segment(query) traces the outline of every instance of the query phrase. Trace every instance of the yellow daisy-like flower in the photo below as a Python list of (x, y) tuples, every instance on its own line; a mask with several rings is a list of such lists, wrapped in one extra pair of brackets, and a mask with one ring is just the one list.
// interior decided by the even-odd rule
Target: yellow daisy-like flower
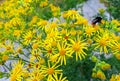
[(51, 81), (69, 81), (66, 79), (67, 77), (62, 78), (63, 76), (62, 72), (58, 78), (58, 75), (56, 74), (54, 75), (54, 79)]
[(47, 53), (44, 55), (48, 58), (52, 58), (50, 57), (52, 56), (56, 53), (56, 49), (52, 47), (43, 48), (46, 49), (41, 52)]
[(18, 81), (16, 80), (21, 81), (22, 81), (22, 77), (25, 71), (24, 67), (23, 69), (23, 65), (20, 60), (19, 62), (18, 60), (18, 63), (15, 63), (13, 66), (15, 67), (11, 70), (10, 81)]
[(43, 68), (42, 72), (45, 73), (46, 78), (47, 76), (47, 81), (48, 81), (52, 80), (55, 74), (59, 74), (63, 71), (61, 70), (57, 70), (58, 67), (60, 67), (60, 65), (56, 65), (59, 63), (57, 62), (51, 66), (50, 61), (48, 61), (48, 67), (43, 67), (42, 70)]
[(113, 44), (110, 45), (111, 50), (112, 48), (113, 53), (118, 60), (120, 60), (120, 43), (119, 42), (115, 40), (116, 41), (111, 43)]
[(85, 28), (85, 32), (86, 36), (90, 37), (91, 36), (92, 36), (94, 31), (95, 31), (93, 27), (89, 26)]
[(47, 33), (53, 31), (58, 31), (58, 26), (57, 21), (53, 22), (48, 23), (47, 27), (45, 29), (46, 34)]
[(6, 49), (4, 50), (9, 53), (13, 53), (14, 51), (14, 45), (12, 41), (7, 41), (6, 43), (6, 39), (2, 45), (1, 43), (1, 47)]
[(14, 31), (13, 35), (19, 37), (21, 33), (21, 30), (14, 30)]
[(50, 6), (53, 16), (56, 16), (60, 15), (60, 7), (59, 6), (55, 6), (52, 4), (50, 4)]
[(29, 31), (24, 34), (23, 35), (23, 44), (27, 45), (28, 44), (30, 43), (33, 37), (33, 32), (31, 31)]
[(42, 28), (40, 29), (44, 30), (48, 23), (48, 21), (46, 20), (40, 20), (37, 24), (39, 28)]
[(118, 20), (114, 20), (113, 18), (112, 23), (116, 25), (116, 26), (120, 26), (120, 22)]
[(75, 51), (76, 56), (76, 61), (77, 61), (79, 57), (81, 61), (83, 57), (84, 59), (87, 54), (84, 52), (84, 49), (88, 50), (87, 49), (87, 43), (85, 43), (79, 39), (78, 40), (74, 40), (70, 39), (71, 44), (69, 44), (71, 49), (69, 50), (72, 56), (72, 53), (73, 55)]
[(106, 78), (105, 74), (100, 70), (98, 70), (97, 73), (97, 77), (102, 80), (105, 80)]
[(40, 7), (44, 7), (48, 5), (48, 0), (44, 0), (46, 1), (41, 1), (40, 6)]
[(52, 40), (53, 38), (53, 40), (60, 39), (59, 33), (58, 30), (51, 30), (51, 32), (48, 32), (47, 35), (46, 39)]
[(70, 49), (65, 42), (60, 42), (57, 44), (58, 52), (59, 52), (58, 55), (59, 55), (58, 58), (58, 62), (61, 62), (61, 66), (64, 62), (64, 65), (66, 65), (66, 58), (68, 57), (72, 57), (70, 54), (69, 49), (70, 51)]
[(112, 41), (110, 36), (109, 33), (106, 33), (101, 36), (97, 36), (96, 40), (95, 38), (96, 43), (93, 45), (97, 46), (94, 48), (97, 49), (99, 48), (100, 49), (100, 53), (105, 52), (103, 53), (108, 53), (108, 51), (107, 47), (110, 47), (111, 40)]
[(117, 75), (113, 74), (110, 79), (110, 81), (120, 81), (120, 74)]
[(80, 16), (78, 12), (75, 10), (69, 10), (63, 13), (63, 17), (69, 19), (75, 19), (79, 17)]
[(29, 79), (28, 77), (27, 81), (39, 81), (43, 80), (44, 76), (45, 77), (43, 73), (38, 69), (33, 69), (33, 71), (29, 73)]

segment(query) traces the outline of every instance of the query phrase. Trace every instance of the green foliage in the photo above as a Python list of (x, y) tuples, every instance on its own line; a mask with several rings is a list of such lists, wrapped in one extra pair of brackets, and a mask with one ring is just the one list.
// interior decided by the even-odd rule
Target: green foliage
[(50, 1), (53, 1), (54, 4), (58, 6), (60, 6), (61, 10), (67, 10), (71, 8), (73, 8), (78, 4), (80, 4), (88, 0), (54, 0), (56, 1), (52, 0)]
[(69, 81), (84, 81), (82, 80), (86, 81), (90, 81), (92, 72), (92, 69), (95, 65), (96, 64), (92, 62), (89, 58), (85, 58), (85, 59), (81, 61), (82, 60), (76, 61), (75, 59), (75, 55), (73, 58), (69, 58), (67, 62), (67, 65), (61, 66), (61, 69), (63, 69), (63, 73), (65, 77), (66, 76)]
[(101, 2), (104, 2), (107, 7), (107, 11), (116, 19), (120, 20), (120, 15), (119, 17), (120, 11), (120, 5), (119, 7), (120, 3), (120, 0), (101, 0)]

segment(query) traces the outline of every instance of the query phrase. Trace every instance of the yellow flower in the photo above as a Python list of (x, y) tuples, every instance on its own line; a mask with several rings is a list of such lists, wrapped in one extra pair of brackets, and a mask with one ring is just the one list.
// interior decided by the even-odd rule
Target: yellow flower
[(74, 36), (77, 34), (77, 31), (75, 30), (71, 30), (70, 33), (73, 37)]
[(51, 66), (50, 61), (48, 61), (48, 67), (43, 67), (43, 68), (42, 72), (45, 73), (46, 78), (47, 76), (47, 81), (48, 81), (52, 80), (55, 74), (59, 74), (63, 71), (61, 70), (57, 70), (58, 66), (59, 67), (61, 66), (56, 64), (59, 64), (57, 63), (58, 62), (54, 63), (51, 67), (50, 64)]
[(99, 48), (100, 50), (100, 54), (101, 52), (108, 53), (108, 51), (107, 47), (110, 47), (111, 41), (112, 41), (110, 36), (109, 33), (105, 33), (101, 36), (97, 36), (96, 40), (95, 38), (96, 43), (94, 45), (96, 46), (95, 49)]
[(93, 40), (92, 39), (88, 39), (87, 42), (88, 44), (92, 44), (93, 42)]
[(14, 51), (14, 46), (12, 41), (10, 41), (6, 42), (6, 41), (7, 40), (3, 41), (6, 43), (3, 43), (1, 46), (6, 49), (4, 50), (8, 53), (13, 53)]
[(83, 31), (79, 30), (77, 30), (77, 34), (80, 35), (84, 34), (83, 33)]
[(51, 31), (47, 33), (47, 35), (46, 39), (51, 40), (55, 40), (60, 39), (60, 38), (58, 30), (51, 30)]
[(38, 47), (38, 43), (34, 43), (32, 46), (33, 49), (37, 49)]
[(113, 18), (112, 23), (116, 25), (116, 26), (120, 26), (120, 22), (118, 20), (114, 20)]
[(115, 56), (119, 61), (120, 59), (120, 54), (115, 54)]
[(117, 75), (113, 74), (110, 79), (110, 81), (120, 81), (120, 74)]
[(63, 77), (63, 76), (62, 72), (59, 76), (59, 79), (58, 76), (59, 75), (55, 74), (54, 77), (53, 81), (69, 81), (65, 79), (68, 77), (61, 78)]
[(42, 74), (41, 70), (37, 69), (33, 69), (32, 72), (29, 73), (29, 79), (28, 77), (27, 81), (39, 81), (43, 80), (44, 76), (45, 77), (43, 73)]
[(107, 63), (106, 64), (103, 60), (103, 62), (101, 62), (101, 68), (102, 70), (106, 70), (111, 68), (111, 65)]
[(97, 77), (102, 80), (105, 80), (106, 78), (105, 74), (100, 70), (98, 70), (97, 73)]
[(35, 49), (31, 50), (31, 54), (30, 59), (31, 61), (38, 60), (40, 57), (41, 59), (42, 54), (41, 49), (39, 50), (33, 50)]
[(93, 35), (94, 29), (95, 28), (88, 26), (90, 27), (86, 27), (85, 29), (85, 33), (87, 37), (88, 36), (89, 37)]
[(50, 58), (50, 61), (54, 62), (54, 63), (58, 61), (58, 56), (60, 55), (56, 54), (54, 56), (53, 54)]
[(53, 56), (55, 53), (56, 49), (52, 47), (43, 48), (46, 49), (42, 52), (47, 53), (44, 55), (48, 58), (52, 58), (50, 57)]
[(13, 32), (14, 36), (15, 36), (19, 37), (21, 33), (21, 30), (14, 30), (14, 34)]
[(70, 51), (70, 49), (65, 42), (58, 42), (57, 46), (58, 50), (59, 53), (57, 54), (59, 55), (58, 58), (58, 62), (61, 62), (61, 66), (64, 62), (64, 65), (66, 65), (66, 58), (68, 57), (72, 57), (70, 54), (69, 49)]
[(70, 38), (70, 42), (73, 44), (69, 44), (71, 49), (70, 50), (71, 55), (74, 54), (75, 51), (76, 57), (76, 61), (77, 61), (79, 57), (81, 61), (83, 57), (84, 59), (87, 54), (84, 52), (84, 49), (88, 50), (87, 49), (87, 43), (85, 43), (79, 39), (75, 40), (75, 41), (71, 39)]
[(120, 40), (120, 36), (118, 36), (113, 33), (111, 36), (112, 36), (112, 37), (115, 41), (119, 41)]
[(75, 10), (69, 10), (63, 13), (63, 17), (69, 19), (76, 19), (80, 16), (78, 12)]
[(23, 35), (23, 44), (27, 45), (28, 44), (31, 42), (33, 36), (33, 32), (31, 31), (29, 31), (24, 34)]
[(9, 56), (7, 55), (3, 55), (2, 57), (2, 61), (4, 61), (8, 60)]
[(115, 41), (116, 42), (112, 42), (111, 47), (111, 48), (113, 52), (114, 55), (115, 53), (116, 58), (119, 59), (120, 46), (120, 43)]
[(11, 73), (10, 77), (10, 81), (14, 81), (19, 80), (17, 81), (22, 81), (22, 77), (24, 72), (25, 72), (25, 68), (24, 70), (23, 65), (21, 62), (22, 61), (19, 61), (13, 65), (13, 70), (12, 68), (10, 75)]
[(94, 28), (93, 26), (95, 33), (96, 31), (99, 35), (99, 32), (101, 29), (99, 25), (94, 25)]
[[(48, 30), (49, 28), (49, 30), (53, 30), (57, 31), (58, 25), (56, 22), (53, 22), (48, 24), (49, 26)], [(46, 27), (46, 29), (47, 29), (47, 28)]]
[(39, 28), (42, 28), (40, 29), (44, 30), (48, 23), (48, 21), (46, 20), (40, 20), (37, 24)]
[(48, 5), (48, 0), (44, 0), (46, 1), (41, 1), (40, 6), (40, 7), (44, 7)]
[(32, 1), (33, 0), (24, 0), (26, 4), (27, 3), (28, 3)]
[(50, 6), (53, 16), (57, 16), (60, 15), (60, 7), (56, 6), (55, 6), (52, 4), (50, 4)]
[(42, 41), (40, 40), (35, 39), (31, 42), (33, 42), (32, 46), (32, 50), (40, 50), (41, 45)]

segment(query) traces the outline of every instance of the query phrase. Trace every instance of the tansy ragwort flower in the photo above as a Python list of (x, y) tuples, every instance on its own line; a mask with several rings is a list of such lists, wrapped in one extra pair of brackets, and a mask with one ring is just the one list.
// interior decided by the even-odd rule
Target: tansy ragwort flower
[(49, 5), (52, 12), (53, 16), (59, 16), (60, 14), (60, 7), (59, 6), (55, 6), (52, 4)]
[(54, 56), (52, 55), (56, 54), (56, 48), (55, 48), (51, 46), (49, 47), (44, 47), (44, 51), (43, 49), (42, 52), (45, 53), (45, 57), (50, 58), (52, 57), (50, 56)]
[(94, 31), (95, 31), (93, 27), (89, 26), (84, 27), (85, 29), (85, 35), (89, 37), (91, 37), (93, 35)]
[(113, 41), (111, 45), (110, 44), (110, 48), (111, 48), (113, 53), (118, 60), (120, 60), (120, 45), (119, 41), (115, 41), (117, 40)]
[(75, 19), (79, 18), (80, 15), (79, 15), (78, 11), (74, 10), (69, 10), (67, 11), (62, 14), (63, 18), (70, 19)]
[(102, 80), (105, 80), (106, 78), (105, 74), (100, 70), (98, 70), (96, 75), (97, 77), (98, 78)]
[(96, 46), (95, 49), (95, 50), (99, 48), (100, 49), (100, 53), (105, 52), (103, 53), (108, 53), (108, 46), (109, 48), (112, 40), (110, 36), (109, 32), (105, 31), (105, 33), (102, 33), (101, 37), (99, 34), (95, 39), (95, 41), (94, 45)]
[(40, 7), (46, 7), (48, 4), (48, 0), (43, 0), (42, 2), (41, 0)]
[(71, 39), (69, 40), (70, 42), (69, 47), (70, 45), (70, 50), (69, 51), (71, 55), (75, 54), (76, 58), (76, 62), (78, 59), (79, 57), (81, 61), (84, 57), (85, 59), (86, 54), (87, 55), (84, 51), (85, 50), (87, 50), (87, 43), (85, 43), (82, 39), (81, 41), (78, 37), (76, 40)]
[(32, 40), (33, 36), (33, 32), (32, 31), (28, 31), (22, 35), (23, 41), (21, 42), (25, 45), (28, 45)]
[[(68, 81), (67, 78), (68, 77), (64, 77), (63, 79), (63, 74), (61, 72), (60, 77), (59, 75), (55, 74), (54, 77), (55, 78), (51, 81)], [(58, 75), (59, 77), (58, 79)]]
[(120, 81), (120, 74), (117, 75), (113, 74), (110, 79), (110, 81)]
[(46, 30), (45, 29), (48, 23), (48, 21), (46, 20), (41, 19), (39, 22), (37, 22), (38, 29)]
[(70, 51), (70, 48), (67, 44), (66, 42), (62, 41), (63, 42), (58, 42), (57, 46), (58, 50), (58, 54), (57, 52), (58, 58), (57, 56), (58, 62), (60, 62), (62, 66), (63, 62), (65, 66), (66, 65), (66, 61), (67, 57), (72, 57), (70, 54), (69, 49)]
[(41, 71), (42, 70), (37, 69), (33, 69), (30, 73), (29, 71), (29, 77), (28, 75), (29, 79), (28, 77), (26, 81), (39, 81), (43, 80), (45, 76), (44, 75)]
[(11, 70), (10, 77), (10, 81), (22, 81), (22, 77), (25, 71), (24, 67), (23, 69), (24, 64), (22, 64), (22, 61), (19, 61), (13, 65), (13, 69)]
[(47, 78), (47, 81), (48, 81), (52, 80), (54, 75), (57, 74), (63, 73), (62, 72), (62, 70), (57, 70), (58, 66), (59, 67), (61, 66), (57, 64), (59, 63), (57, 62), (53, 64), (52, 63), (52, 67), (50, 61), (48, 59), (48, 66), (46, 68), (46, 66), (42, 68), (42, 72), (44, 73)]
[(13, 53), (14, 51), (14, 43), (12, 41), (8, 40), (4, 40), (4, 41), (1, 45), (0, 47), (6, 49), (3, 51), (6, 51), (6, 53)]

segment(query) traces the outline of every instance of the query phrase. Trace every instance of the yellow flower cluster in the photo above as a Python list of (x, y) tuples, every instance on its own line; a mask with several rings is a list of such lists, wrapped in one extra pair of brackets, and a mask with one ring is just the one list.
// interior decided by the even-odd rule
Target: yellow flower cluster
[(120, 75), (119, 74), (117, 75), (113, 74), (110, 80), (111, 81), (120, 81)]
[[(86, 19), (79, 14), (77, 10), (72, 10), (64, 11), (62, 14), (59, 7), (49, 3), (49, 0), (7, 0), (2, 4), (0, 6), (0, 65), (1, 65), (5, 67), (5, 62), (9, 60), (15, 61), (19, 61), (10, 68), (7, 69), (10, 71), (10, 81), (68, 81), (66, 76), (64, 76), (63, 69), (60, 69), (61, 66), (66, 66), (69, 60), (67, 59), (74, 59), (81, 62), (86, 60), (87, 59), (91, 59), (94, 63), (95, 61), (95, 65), (92, 75), (91, 73), (92, 77), (97, 78), (104, 80), (106, 79), (106, 77), (104, 73), (104, 70), (106, 70), (110, 69), (112, 65), (111, 65), (106, 62), (102, 61), (93, 55), (92, 53), (96, 52), (100, 52), (99, 56), (102, 54), (107, 54), (111, 53), (113, 55), (119, 60), (120, 60), (120, 37), (118, 33), (119, 29), (120, 29), (119, 26), (120, 22), (115, 20), (111, 22), (105, 21), (103, 20), (101, 24), (97, 24), (93, 27), (92, 25), (88, 23), (87, 19)], [(51, 19), (47, 20), (44, 14), (46, 14), (46, 8), (49, 8), (53, 16)], [(112, 79), (114, 78), (114, 75), (111, 80), (112, 81), (116, 81)]]

